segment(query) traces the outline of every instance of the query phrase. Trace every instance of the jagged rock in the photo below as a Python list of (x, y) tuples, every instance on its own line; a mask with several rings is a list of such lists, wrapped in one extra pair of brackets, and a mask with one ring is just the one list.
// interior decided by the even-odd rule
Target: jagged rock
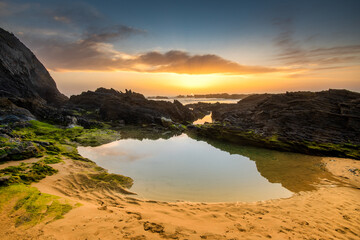
[(67, 121), (61, 112), (58, 107), (64, 104), (68, 98), (59, 92), (54, 81), (44, 66), (38, 60), (32, 52), (12, 34), (0, 28), (0, 93), (1, 103), (0, 120), (4, 123), (34, 119), (35, 117), (46, 120), (50, 120), (54, 122), (62, 123)]
[(222, 110), (222, 111), (226, 111), (226, 109), (231, 109), (231, 108), (236, 106), (236, 104), (230, 103), (218, 103), (220, 102), (214, 103), (210, 103), (198, 102), (200, 103), (187, 104), (186, 107), (189, 107), (191, 110), (192, 108), (195, 115), (196, 115), (198, 119), (202, 118), (206, 115), (210, 114), (210, 112)]
[(67, 97), (60, 93), (57, 88), (55, 82), (51, 77), (45, 67), (41, 64), (33, 53), (12, 34), (0, 28), (0, 96), (5, 97), (36, 98), (40, 98), (44, 100), (49, 104), (59, 104), (67, 100)]
[(195, 130), (201, 135), (241, 143), (282, 150), (316, 154), (321, 154), (345, 157), (360, 158), (360, 93), (353, 92), (345, 90), (329, 90), (320, 92), (294, 92), (283, 94), (262, 94), (252, 95), (235, 104), (229, 105), (225, 105), (212, 109), (212, 119), (219, 123), (203, 127)]
[(40, 155), (40, 150), (36, 147), (34, 143), (29, 141), (23, 141), (10, 139), (11, 145), (12, 146), (6, 146), (0, 147), (0, 161), (15, 160), (27, 159), (32, 157), (36, 157)]
[(111, 89), (100, 88), (95, 91), (88, 91), (76, 96), (72, 96), (66, 106), (73, 109), (84, 109), (93, 112), (95, 117), (99, 118), (96, 120), (115, 121), (122, 121), (127, 124), (132, 124), (153, 123), (162, 124), (161, 118), (164, 117), (179, 122), (193, 121), (197, 118), (192, 111), (177, 101), (173, 103), (165, 101), (155, 101), (146, 99), (142, 94), (136, 93), (129, 90), (124, 93)]
[(0, 98), (0, 123), (3, 124), (25, 121), (35, 119), (35, 117), (26, 109), (19, 107), (12, 103), (9, 99), (5, 98)]
[(243, 129), (256, 131), (266, 136), (270, 136), (275, 135), (288, 141), (300, 141), (304, 140), (322, 142), (343, 143), (350, 142), (360, 144), (360, 94), (358, 93), (345, 90), (329, 90), (320, 92), (295, 92), (283, 94), (262, 94), (249, 96), (237, 104), (230, 107), (213, 111), (213, 118), (217, 121), (225, 121), (229, 124)]

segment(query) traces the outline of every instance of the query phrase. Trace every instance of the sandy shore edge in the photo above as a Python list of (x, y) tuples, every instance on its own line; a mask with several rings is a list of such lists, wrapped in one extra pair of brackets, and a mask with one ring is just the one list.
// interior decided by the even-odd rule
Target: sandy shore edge
[(340, 186), (334, 186), (322, 187), (315, 191), (301, 192), (289, 198), (246, 203), (239, 202), (233, 203), (162, 202), (139, 199), (134, 196), (123, 195), (108, 189), (89, 188), (79, 177), (79, 173), (92, 171), (87, 163), (65, 159), (63, 163), (52, 165), (60, 172), (32, 185), (42, 192), (59, 196), (75, 203), (81, 203), (81, 206), (72, 210), (62, 219), (46, 224), (39, 224), (29, 229), (23, 228), (15, 228), (12, 223), (3, 212), (0, 224), (5, 227), (0, 228), (0, 239), (138, 239), (270, 239), (360, 239), (360, 211), (360, 178), (359, 174), (360, 162), (352, 159), (328, 158), (322, 158), (327, 170), (344, 183)]

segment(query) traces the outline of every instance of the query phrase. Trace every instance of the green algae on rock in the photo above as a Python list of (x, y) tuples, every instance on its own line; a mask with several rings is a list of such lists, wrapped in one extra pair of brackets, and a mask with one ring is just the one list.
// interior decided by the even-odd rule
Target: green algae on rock
[(42, 222), (47, 223), (61, 218), (75, 206), (61, 198), (53, 195), (41, 193), (40, 191), (33, 187), (22, 184), (15, 184), (7, 187), (0, 187), (0, 211), (10, 208), (13, 210), (9, 211), (9, 215), (15, 222), (15, 227), (25, 226), (26, 227), (30, 227)]
[(254, 130), (243, 130), (242, 128), (223, 123), (212, 123), (197, 126), (189, 129), (189, 134), (194, 134), (212, 139), (222, 140), (238, 144), (248, 145), (283, 151), (295, 152), (323, 156), (331, 156), (360, 159), (360, 146), (349, 142), (340, 143), (305, 141), (296, 140), (298, 141), (290, 141), (277, 135), (272, 135), (268, 136), (256, 133)]
[(8, 185), (21, 183), (25, 184), (29, 184), (33, 182), (37, 182), (47, 176), (57, 173), (57, 170), (52, 167), (41, 161), (34, 163), (22, 163), (17, 166), (10, 166), (6, 168), (0, 170), (0, 186), (8, 186)]

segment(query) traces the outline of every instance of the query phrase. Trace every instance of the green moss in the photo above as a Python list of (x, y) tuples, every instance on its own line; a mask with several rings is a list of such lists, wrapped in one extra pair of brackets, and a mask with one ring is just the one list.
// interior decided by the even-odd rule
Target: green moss
[(44, 147), (47, 154), (50, 155), (57, 155), (61, 153), (62, 151), (57, 145), (53, 144), (52, 145), (46, 146)]
[(48, 165), (41, 161), (35, 163), (25, 164), (27, 163), (22, 163), (17, 166), (11, 166), (0, 170), (0, 177), (4, 178), (0, 183), (3, 186), (8, 186), (8, 185), (21, 183), (25, 184), (29, 184), (33, 182), (37, 182), (47, 176), (52, 175), (57, 172), (57, 170)]
[(66, 156), (74, 160), (82, 161), (87, 162), (93, 162), (90, 159), (86, 158), (85, 158), (78, 153), (77, 149), (74, 150), (70, 152), (63, 152), (62, 155)]
[(81, 135), (77, 136), (74, 140), (82, 145), (93, 146), (94, 146), (111, 142), (116, 140), (120, 138), (120, 134), (118, 132), (111, 130), (91, 129), (84, 131)]
[(263, 136), (256, 133), (252, 129), (245, 131), (242, 129), (237, 128), (233, 126), (227, 126), (223, 124), (211, 123), (213, 124), (198, 125), (195, 133), (201, 136), (207, 137), (220, 140), (223, 140), (235, 143), (280, 150), (287, 151), (326, 156), (348, 157), (356, 159), (360, 159), (360, 146), (349, 143), (333, 144), (335, 143), (323, 143), (304, 141), (303, 142), (297, 141), (284, 141), (276, 134), (269, 136)]
[(6, 187), (1, 187), (0, 190), (0, 208), (2, 208), (8, 204), (12, 204), (10, 200), (13, 199), (17, 199), (16, 203), (12, 208), (11, 216), (15, 216), (15, 226), (18, 227), (23, 225), (26, 226), (32, 226), (37, 224), (43, 221), (49, 222), (57, 219), (64, 218), (62, 217), (74, 207), (68, 203), (62, 203), (60, 198), (52, 195), (39, 192), (36, 188), (21, 184), (17, 184)]
[(96, 166), (95, 165), (94, 170), (100, 172), (106, 171), (107, 170), (103, 168), (98, 166)]
[(3, 136), (0, 140), (0, 159), (9, 160), (19, 160), (28, 158), (33, 157), (38, 157), (42, 156), (42, 153), (40, 148), (31, 142), (27, 141), (21, 141), (17, 139), (13, 139), (3, 138)]
[(117, 183), (124, 187), (129, 188), (133, 185), (133, 179), (130, 179), (132, 178), (117, 174), (110, 174), (105, 172), (103, 173), (95, 174), (91, 174), (89, 175), (92, 179), (109, 183)]
[(61, 157), (58, 155), (53, 155), (45, 157), (42, 161), (43, 162), (46, 164), (54, 164), (62, 162)]
[[(90, 146), (94, 146), (110, 142), (120, 138), (120, 133), (109, 129), (85, 129), (82, 127), (77, 127), (64, 129), (50, 124), (33, 120), (34, 121), (30, 121), (30, 126), (13, 130), (13, 135), (17, 136), (24, 142), (39, 141), (45, 143), (37, 147), (39, 154), (36, 156), (43, 156), (43, 154), (49, 155), (60, 156), (64, 155), (75, 160), (91, 161), (79, 155), (75, 147), (80, 144)], [(0, 148), (0, 156), (6, 154), (6, 150), (14, 147), (9, 141), (3, 138), (0, 141), (4, 142)], [(13, 159), (24, 159), (27, 157), (22, 155), (16, 156), (14, 154)]]
[[(115, 131), (107, 129), (85, 129), (82, 127), (65, 128), (60, 128), (50, 124), (32, 120), (29, 127), (17, 129), (13, 131), (13, 134), (20, 136), (24, 140), (37, 140), (49, 142), (55, 144), (59, 144), (76, 145), (76, 143), (83, 145), (90, 145), (92, 146), (99, 145), (113, 141), (120, 138), (120, 134)], [(45, 148), (51, 148), (50, 146)]]
[(279, 140), (278, 141), (278, 136), (277, 135), (273, 135), (267, 139), (269, 140), (267, 141), (274, 142), (278, 142)]
[(307, 148), (317, 151), (322, 152), (326, 152), (338, 155), (342, 157), (349, 157), (357, 159), (360, 159), (360, 147), (356, 145), (349, 143), (339, 144), (327, 143), (323, 143), (311, 142), (307, 141), (303, 143)]

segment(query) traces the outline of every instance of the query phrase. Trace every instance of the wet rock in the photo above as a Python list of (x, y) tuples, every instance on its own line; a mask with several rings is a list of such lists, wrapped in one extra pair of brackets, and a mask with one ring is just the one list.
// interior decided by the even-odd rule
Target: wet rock
[(35, 117), (31, 112), (24, 108), (16, 106), (16, 105), (7, 98), (0, 98), (0, 123), (2, 124), (6, 124), (30, 120), (35, 119)]
[(7, 186), (8, 182), (11, 177), (10, 175), (4, 175), (6, 176), (1, 176), (0, 179), (0, 186)]
[(27, 141), (23, 141), (16, 139), (9, 139), (9, 141), (4, 143), (3, 141), (0, 145), (0, 161), (15, 160), (20, 160), (38, 156), (41, 155), (41, 151), (37, 148), (33, 142)]
[(173, 123), (173, 121), (171, 119), (163, 117), (161, 117), (161, 120), (162, 126), (166, 127), (170, 127)]

